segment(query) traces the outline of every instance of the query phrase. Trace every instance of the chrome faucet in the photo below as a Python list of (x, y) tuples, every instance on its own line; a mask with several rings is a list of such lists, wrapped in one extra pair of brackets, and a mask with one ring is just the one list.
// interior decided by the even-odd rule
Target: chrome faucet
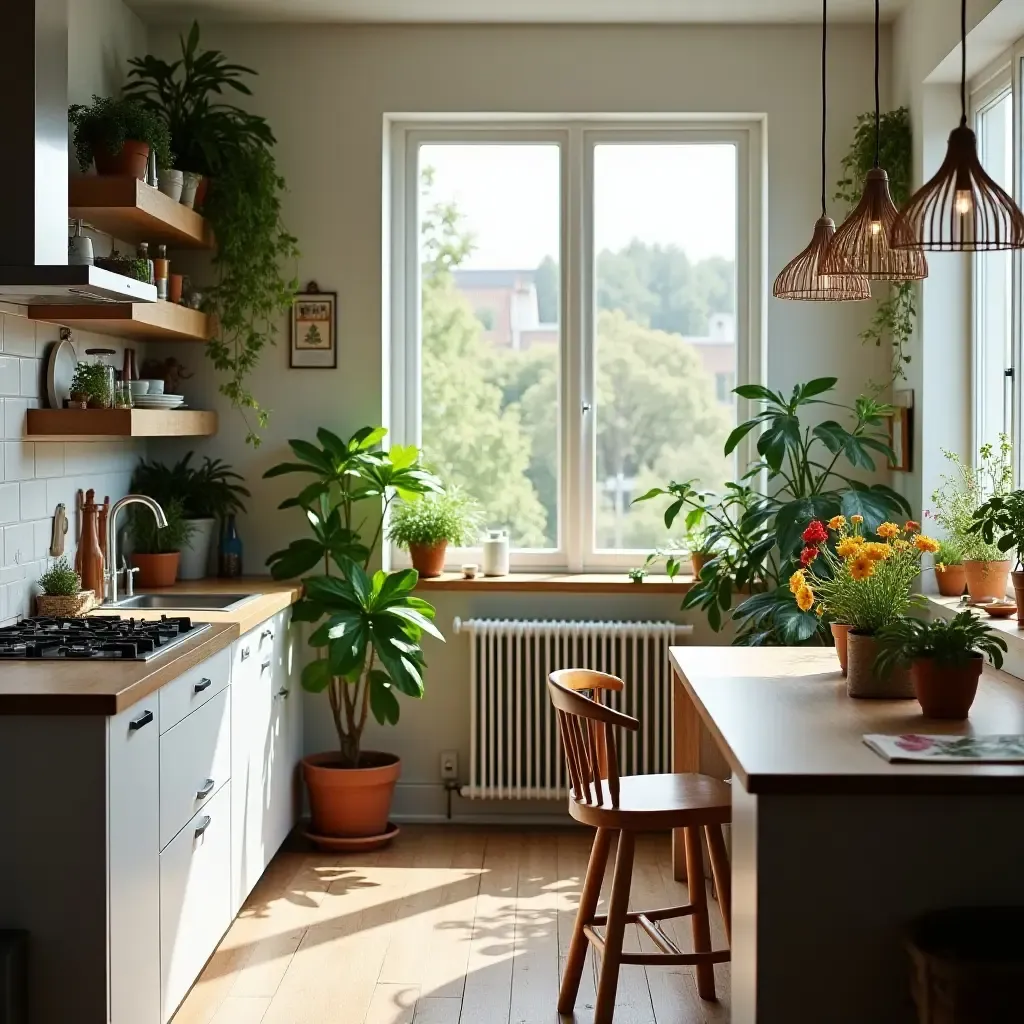
[(116, 522), (118, 513), (124, 506), (135, 503), (143, 504), (153, 512), (158, 528), (162, 529), (168, 525), (165, 513), (160, 505), (153, 499), (147, 496), (138, 494), (129, 494), (116, 502), (110, 509), (107, 526), (107, 568), (105, 573), (106, 585), (106, 594), (105, 605), (115, 604), (118, 600), (117, 537)]

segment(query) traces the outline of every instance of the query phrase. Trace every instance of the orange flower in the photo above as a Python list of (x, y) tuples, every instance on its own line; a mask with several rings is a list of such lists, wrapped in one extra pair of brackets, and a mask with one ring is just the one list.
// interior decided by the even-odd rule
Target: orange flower
[(875, 570), (875, 563), (867, 554), (860, 554), (850, 561), (850, 573), (854, 580), (861, 581), (868, 578), (874, 574)]
[(837, 546), (836, 551), (840, 558), (848, 558), (857, 554), (864, 542), (862, 538), (856, 536), (852, 536), (843, 539)]
[(905, 523), (904, 530), (907, 533), (919, 533), (921, 529), (921, 526), (919, 522), (913, 520), (909, 520)]
[(796, 602), (801, 611), (805, 612), (810, 610), (814, 603), (814, 596), (813, 592), (809, 586), (805, 585), (800, 587), (796, 595)]
[(789, 583), (789, 588), (794, 595), (798, 593), (800, 589), (806, 585), (806, 580), (804, 572), (798, 569), (790, 578)]
[(870, 542), (863, 545), (862, 551), (866, 555), (873, 561), (882, 561), (888, 558), (891, 554), (891, 550), (887, 544), (874, 542)]
[(917, 549), (923, 553), (936, 553), (939, 549), (939, 543), (933, 539), (919, 533), (913, 538), (913, 542)]
[(889, 522), (884, 522), (878, 527), (877, 532), (878, 536), (888, 539), (892, 539), (898, 537), (902, 531), (897, 524)]
[(828, 523), (829, 530), (837, 531), (846, 526), (847, 522), (846, 517), (842, 515), (838, 515), (831, 518)]
[(825, 610), (823, 604), (818, 604), (815, 609), (815, 613), (818, 618), (821, 618), (823, 615)]
[(850, 522), (856, 525), (862, 524), (864, 520), (863, 516), (855, 514), (850, 517)]

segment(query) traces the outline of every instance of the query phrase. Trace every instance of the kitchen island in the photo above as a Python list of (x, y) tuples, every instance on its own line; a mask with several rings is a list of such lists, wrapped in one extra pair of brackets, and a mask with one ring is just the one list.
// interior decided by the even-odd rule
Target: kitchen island
[(298, 586), (255, 579), (180, 584), (159, 593), (245, 593), (257, 595), (234, 609), (219, 611), (98, 609), (96, 614), (150, 619), (185, 615), (211, 625), (145, 660), (0, 660), (0, 770), (8, 784), (0, 791), (0, 927), (27, 931), (30, 1024), (166, 1024), (299, 816), (298, 762), (303, 749), (297, 636), (290, 625), (290, 606), (299, 596)]
[(834, 650), (793, 648), (673, 648), (671, 655), (676, 675), (673, 704), (675, 769), (720, 774), (723, 759), (733, 783), (732, 870), (732, 1021), (737, 1024), (909, 1024), (916, 1019), (909, 994), (905, 931), (910, 920), (927, 910), (966, 905), (1024, 905), (1024, 765), (945, 765), (889, 764), (862, 743), (864, 733), (1024, 733), (1024, 682), (987, 668), (968, 723), (925, 720), (916, 701), (858, 701), (847, 698)]

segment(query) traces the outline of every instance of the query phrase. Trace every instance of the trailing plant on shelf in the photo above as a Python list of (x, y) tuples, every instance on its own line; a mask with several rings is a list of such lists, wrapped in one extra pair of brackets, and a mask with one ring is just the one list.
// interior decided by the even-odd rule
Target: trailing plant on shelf
[[(905, 367), (912, 360), (907, 350), (917, 320), (913, 282), (900, 282), (889, 287), (887, 296), (880, 300), (870, 324), (860, 335), (862, 341), (880, 347), (887, 338), (892, 347), (891, 378), (879, 391), (905, 377)], [(903, 208), (911, 193), (913, 162), (911, 125), (908, 107), (901, 107), (881, 114), (879, 125), (879, 164), (888, 172), (890, 192), (896, 207)], [(875, 163), (875, 116), (873, 111), (861, 115), (856, 119), (852, 144), (841, 162), (842, 176), (836, 186), (835, 199), (853, 207), (859, 202), (865, 176)]]
[(81, 591), (81, 579), (79, 575), (71, 566), (66, 557), (61, 557), (53, 566), (39, 577), (38, 583), (46, 596), (75, 596)]
[(221, 50), (199, 50), (200, 27), (194, 22), (187, 37), (180, 37), (181, 58), (169, 63), (152, 55), (133, 59), (125, 92), (159, 115), (167, 123), (180, 163), (213, 179), (203, 210), (213, 229), (217, 247), (211, 263), (217, 279), (204, 289), (204, 309), (213, 316), (216, 332), (205, 348), (216, 369), (227, 376), (219, 389), (242, 415), (247, 427), (246, 441), (257, 447), (269, 416), (246, 383), (267, 345), (275, 344), (280, 316), (288, 310), (299, 286), (296, 278), (281, 268), (298, 260), (297, 239), (284, 228), (280, 202), (286, 184), (277, 170), (272, 148), (276, 141), (267, 120), (218, 99), (226, 89), (252, 95), (243, 77), (257, 74), (252, 68), (229, 63)]
[(160, 166), (170, 166), (171, 158), (170, 134), (164, 121), (156, 112), (132, 98), (108, 98), (94, 95), (91, 105), (75, 104), (69, 107), (68, 117), (73, 129), (73, 143), (80, 168), (84, 172), (89, 169), (95, 158), (97, 149), (102, 149), (113, 155), (120, 153), (126, 141), (146, 142), (156, 154)]

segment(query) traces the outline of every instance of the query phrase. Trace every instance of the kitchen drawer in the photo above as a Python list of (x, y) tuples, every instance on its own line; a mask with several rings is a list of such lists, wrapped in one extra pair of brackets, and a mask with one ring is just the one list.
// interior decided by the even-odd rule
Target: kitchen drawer
[(172, 729), (160, 736), (160, 849), (164, 849), (184, 825), (204, 807), (228, 780), (231, 772), (230, 735), (231, 716), (230, 712), (231, 694), (230, 687), (216, 694)]
[(160, 732), (167, 732), (193, 711), (204, 704), (229, 685), (231, 673), (231, 649), (225, 649), (188, 670), (160, 690)]
[(160, 855), (160, 927), (162, 1020), (168, 1021), (195, 980), (230, 924), (230, 785), (229, 781), (187, 825)]

